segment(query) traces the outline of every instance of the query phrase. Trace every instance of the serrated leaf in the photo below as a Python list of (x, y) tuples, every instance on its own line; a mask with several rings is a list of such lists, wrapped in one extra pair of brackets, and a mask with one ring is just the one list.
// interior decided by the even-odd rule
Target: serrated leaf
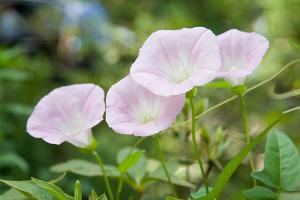
[[(72, 160), (70, 160), (66, 162), (57, 164), (51, 167), (50, 171), (57, 173), (69, 172), (80, 175), (90, 177), (99, 176), (103, 176), (103, 174), (98, 164), (93, 163), (88, 161), (76, 159)], [(108, 177), (119, 177), (121, 173), (117, 170), (115, 166), (105, 165), (105, 167), (106, 173)]]
[(277, 195), (271, 191), (263, 187), (258, 186), (251, 189), (245, 190), (243, 193), (247, 200), (275, 200), (277, 199)]
[(297, 149), (291, 140), (283, 133), (278, 131), (274, 131), (268, 137), (266, 146), (265, 153), (264, 169), (259, 172), (253, 172), (251, 176), (267, 185), (275, 188), (279, 188), (285, 191), (293, 191), (297, 189), (300, 185), (300, 158)]
[(218, 199), (218, 198), (229, 180), (240, 164), (252, 149), (265, 137), (269, 130), (281, 120), (282, 116), (281, 116), (276, 120), (260, 133), (247, 145), (227, 164), (219, 176), (215, 185), (214, 189), (206, 196), (201, 198), (197, 198), (197, 200), (213, 200)]
[[(146, 174), (147, 158), (145, 154), (145, 152), (139, 159), (134, 166), (130, 167), (127, 171), (128, 174), (134, 179), (137, 184), (140, 184), (141, 180), (145, 177)], [(117, 157), (117, 163), (119, 163), (120, 164), (129, 154), (131, 150), (131, 148), (130, 147), (126, 147), (118, 152)], [(136, 148), (131, 152), (136, 152), (140, 150)]]
[(31, 180), (27, 181), (14, 181), (4, 180), (0, 180), (0, 182), (1, 182), (11, 187), (20, 191), (27, 196), (33, 199), (53, 200), (56, 200), (56, 198), (49, 192), (43, 188), (42, 188), (37, 185), (32, 181)]
[(48, 182), (34, 178), (32, 178), (32, 181), (39, 186), (45, 189), (58, 199), (61, 200), (73, 200), (73, 198), (69, 195), (63, 192), (63, 190), (62, 190), (57, 186), (49, 182)]
[(118, 169), (122, 174), (124, 173), (130, 168), (136, 164), (144, 153), (144, 151), (142, 150), (137, 150), (139, 151), (135, 151), (131, 153), (122, 161), (118, 167)]

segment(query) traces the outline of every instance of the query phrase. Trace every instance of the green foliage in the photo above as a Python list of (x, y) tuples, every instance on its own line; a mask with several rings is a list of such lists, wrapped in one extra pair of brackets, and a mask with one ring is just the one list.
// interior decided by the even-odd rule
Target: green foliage
[(255, 172), (251, 175), (258, 180), (269, 186), (277, 188), (284, 191), (293, 191), (300, 186), (300, 158), (297, 149), (290, 139), (283, 133), (278, 131), (274, 131), (273, 133), (269, 135), (266, 145), (265, 156), (265, 160), (264, 162), (265, 166), (263, 171), (259, 172)]
[[(50, 192), (48, 190), (37, 185), (32, 181), (16, 181), (0, 180), (0, 182), (1, 182), (21, 192), (28, 197), (34, 199), (41, 200), (39, 199), (48, 200), (56, 200), (55, 196)], [(18, 196), (20, 195), (18, 194), (17, 194)], [(12, 193), (11, 191), (10, 194)]]
[[(182, 179), (175, 175), (175, 173), (179, 166), (180, 166), (178, 160), (173, 159), (175, 160), (170, 160), (166, 162), (166, 166), (171, 177), (172, 181), (172, 183), (176, 185), (185, 187), (192, 188), (194, 187), (194, 185)], [(159, 166), (157, 169), (150, 173), (149, 173), (147, 177), (145, 177), (144, 182), (155, 181), (159, 181), (168, 182), (168, 180), (165, 174), (162, 166)]]
[(97, 199), (98, 200), (107, 200), (107, 198), (105, 194), (100, 195)]
[(37, 184), (39, 186), (45, 189), (55, 197), (60, 200), (74, 200), (72, 199), (74, 198), (69, 195), (63, 192), (60, 188), (53, 184), (49, 182), (44, 181), (34, 178), (32, 178), (33, 182)]
[(288, 137), (287, 135), (279, 131), (273, 131), (268, 137), (266, 145), (265, 152), (264, 169), (259, 172), (253, 172), (252, 176), (266, 185), (273, 188), (277, 192), (275, 193), (264, 187), (255, 187), (251, 189), (244, 191), (244, 196), (251, 200), (285, 200), (296, 199), (296, 197), (300, 198), (299, 188), (300, 186), (300, 158), (297, 149), (293, 143)]
[[(299, 0), (282, 0), (238, 1), (234, 0), (218, 1), (205, 0), (201, 1), (193, 0), (186, 1), (178, 0), (167, 1), (151, 0), (134, 0), (130, 1), (104, 0), (100, 3), (109, 17), (108, 25), (111, 33), (108, 37), (104, 37), (105, 43), (100, 45), (97, 41), (87, 41), (74, 33), (82, 31), (81, 25), (68, 28), (67, 34), (60, 29), (58, 19), (63, 12), (48, 3), (42, 5), (28, 2), (39, 2), (29, 1), (23, 5), (16, 5), (12, 2), (4, 3), (1, 9), (0, 17), (15, 16), (8, 27), (14, 27), (16, 20), (21, 19), (22, 24), (28, 24), (29, 35), (15, 32), (18, 38), (11, 43), (2, 37), (5, 25), (1, 31), (0, 65), (0, 179), (21, 180), (29, 175), (47, 180), (51, 175), (47, 168), (55, 163), (79, 157), (78, 151), (70, 145), (64, 144), (59, 146), (46, 144), (42, 140), (34, 139), (26, 134), (25, 125), (28, 116), (39, 99), (53, 89), (59, 86), (76, 83), (89, 82), (98, 84), (104, 87), (105, 91), (128, 72), (129, 68), (136, 58), (138, 50), (150, 33), (159, 29), (176, 29), (184, 27), (203, 26), (211, 28), (217, 35), (230, 28), (238, 28), (245, 31), (255, 31), (267, 36), (272, 46), (257, 71), (246, 81), (248, 86), (264, 80), (289, 60), (299, 57), (300, 18), (295, 15), (300, 7)], [(222, 169), (222, 165), (232, 158), (232, 152), (240, 151), (241, 143), (238, 135), (231, 132), (239, 130), (240, 120), (234, 101), (229, 105), (211, 114), (198, 126), (207, 128), (209, 139), (209, 148), (203, 148), (202, 155), (207, 162), (215, 161), (210, 174), (210, 182), (214, 183), (217, 172)], [(274, 97), (268, 95), (266, 91), (269, 85), (265, 85), (248, 96), (249, 117), (253, 130), (273, 120), (278, 111), (297, 103), (297, 97), (293, 96), (286, 100), (269, 100)], [(132, 184), (136, 184), (138, 189), (151, 185), (142, 198), (151, 192), (151, 199), (157, 200), (167, 184), (155, 183), (167, 181), (163, 173), (162, 168), (150, 165), (150, 160), (144, 153), (135, 165), (130, 167), (124, 176)], [(102, 123), (93, 129), (93, 135), (99, 139), (104, 162), (115, 163), (116, 152), (133, 141), (133, 137), (115, 135)], [(170, 157), (179, 156), (183, 162), (191, 162), (190, 155), (189, 126), (181, 126), (166, 133), (166, 139), (162, 144)], [(217, 80), (198, 89), (196, 113), (201, 113), (229, 96), (230, 84), (223, 80)], [(300, 88), (299, 73), (299, 64), (294, 65), (273, 80), (274, 92), (281, 94)], [(191, 187), (200, 178), (193, 175), (197, 173), (177, 162), (169, 161), (168, 167), (172, 172), (172, 178), (177, 184), (190, 187), (177, 189), (188, 195)], [(67, 171), (80, 175), (91, 177), (103, 175), (98, 165), (84, 160), (76, 164), (77, 159), (72, 167), (63, 164), (56, 169), (59, 173)], [(227, 183), (226, 191), (217, 200), (242, 200), (235, 195), (242, 189), (250, 178), (244, 174)], [(299, 130), (299, 114), (293, 114), (281, 123), (281, 127), (288, 132), (297, 147), (300, 143), (300, 137), (295, 130)], [(29, 199), (20, 190), (12, 189), (2, 194), (0, 199)], [(210, 129), (215, 129), (216, 125), (224, 127), (223, 133), (227, 142), (215, 142), (215, 137)], [(280, 200), (299, 200), (299, 192), (281, 192), (279, 196)], [(87, 193), (93, 187), (99, 191), (105, 188), (92, 185), (93, 181), (82, 181), (82, 193)], [(62, 188), (72, 191), (74, 178), (71, 174), (62, 181)], [(106, 166), (110, 178), (118, 178), (120, 173), (116, 166)], [(128, 182), (125, 181), (121, 198), (126, 200), (132, 191), (127, 186)], [(152, 143), (144, 142), (143, 147), (149, 156), (154, 156)], [(75, 38), (84, 47), (78, 51), (69, 46)], [(188, 120), (189, 109), (178, 116), (178, 121)], [(279, 177), (269, 179), (269, 184), (274, 184)], [(1, 184), (0, 193), (8, 187)], [(48, 193), (44, 188), (34, 187), (38, 190)], [(87, 26), (84, 31), (93, 34)], [(186, 177), (180, 177), (187, 172), (191, 173)], [(14, 15), (7, 15), (6, 11), (10, 11)], [(276, 188), (267, 187), (274, 192)], [(177, 177), (179, 169), (181, 174)], [(72, 1), (60, 1), (63, 3)], [(239, 169), (236, 175), (240, 175)], [(117, 181), (111, 181), (114, 185)], [(102, 177), (97, 184), (101, 183)]]
[(281, 192), (279, 195), (278, 200), (299, 200), (300, 196), (300, 192)]
[(237, 168), (243, 160), (247, 155), (253, 148), (255, 146), (264, 138), (270, 129), (274, 126), (281, 120), (282, 116), (280, 116), (280, 117), (267, 127), (246, 146), (228, 163), (222, 171), (218, 178), (216, 183), (213, 189), (207, 196), (200, 198), (197, 199), (200, 200), (213, 200), (219, 197), (219, 196), (223, 190), (230, 178), (236, 170)]
[[(75, 183), (74, 192), (74, 200), (82, 200), (82, 194), (80, 182), (78, 179)], [(93, 196), (93, 193), (92, 194)]]
[(93, 190), (92, 190), (91, 194), (90, 194), (88, 199), (91, 200), (97, 200), (98, 198), (98, 197), (97, 193)]
[[(103, 176), (102, 172), (97, 164), (88, 161), (75, 159), (74, 160), (70, 160), (66, 162), (58, 164), (55, 165), (50, 168), (50, 171), (57, 173), (71, 172), (72, 173), (84, 176), (92, 177), (95, 176)], [(120, 173), (119, 172), (115, 166), (106, 165), (105, 168), (108, 177), (119, 177)]]
[(136, 150), (138, 151), (130, 152), (129, 152), (127, 156), (126, 156), (124, 160), (123, 158), (120, 164), (119, 163), (118, 170), (119, 170), (121, 174), (125, 173), (128, 169), (132, 167), (136, 164), (137, 164), (137, 163), (142, 156), (143, 156), (144, 152), (143, 150)]
[(258, 186), (251, 189), (244, 191), (244, 194), (247, 199), (252, 200), (275, 200), (277, 197), (277, 195), (268, 189), (267, 189), (263, 187)]
[[(135, 182), (134, 183), (140, 186), (146, 186), (153, 181), (157, 181), (168, 182), (167, 178), (164, 173), (162, 166), (159, 166), (156, 170), (147, 173), (146, 168), (147, 163), (147, 159), (142, 150), (135, 150), (135, 152), (142, 152), (134, 155), (138, 156), (141, 154), (139, 159), (134, 166), (129, 169), (128, 173), (132, 179), (133, 178)], [(98, 176), (103, 176), (103, 175), (98, 165), (88, 161), (80, 160), (71, 160), (64, 163), (57, 164), (51, 167), (50, 171), (57, 173), (69, 172), (80, 175), (89, 177)], [(167, 162), (167, 167), (171, 175), (172, 181), (175, 185), (192, 188), (194, 185), (180, 178), (173, 173), (178, 169), (179, 165), (178, 160), (171, 160)], [(107, 166), (106, 164), (105, 169), (106, 167), (107, 176), (113, 178), (118, 178), (120, 175), (120, 173), (115, 166)], [(127, 156), (130, 150), (127, 148), (120, 151), (119, 155), (117, 160), (120, 162)]]
[(19, 191), (20, 190), (14, 189), (13, 188), (0, 195), (0, 200), (11, 200), (9, 199), (18, 200), (26, 200), (29, 198), (26, 195)]
[(167, 195), (166, 200), (182, 200), (174, 197), (168, 196)]
[[(147, 158), (144, 152), (142, 154), (135, 164), (129, 168), (127, 172), (130, 176), (130, 177), (134, 179), (135, 183), (136, 183), (139, 185), (146, 174)], [(120, 150), (117, 155), (117, 162), (118, 164), (122, 163), (127, 156), (128, 156), (132, 149), (129, 147), (128, 147)], [(132, 151), (135, 152), (137, 152), (142, 151), (136, 148)]]
[(62, 173), (62, 175), (58, 176), (59, 177), (52, 179), (54, 180), (49, 181), (49, 182), (54, 184), (58, 182), (59, 182), (65, 178), (66, 174), (67, 173)]
[(18, 169), (24, 173), (25, 174), (27, 174), (29, 170), (29, 168), (28, 163), (21, 157), (17, 154), (13, 152), (2, 152), (0, 156), (0, 168), (4, 167), (15, 168), (13, 169)]
[[(200, 187), (197, 191), (191, 193), (192, 200), (193, 199), (195, 199), (203, 197), (207, 195), (206, 190), (204, 187)], [(213, 188), (211, 187), (209, 187), (209, 192), (211, 192)]]

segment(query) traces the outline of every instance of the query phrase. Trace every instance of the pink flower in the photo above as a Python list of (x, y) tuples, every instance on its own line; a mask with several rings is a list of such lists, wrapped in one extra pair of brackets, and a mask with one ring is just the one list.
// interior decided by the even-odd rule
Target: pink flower
[(27, 123), (27, 131), (32, 137), (41, 138), (45, 141), (51, 144), (60, 144), (63, 142), (68, 142), (79, 147), (85, 147), (89, 145), (92, 139), (91, 128), (103, 120), (103, 115), (105, 110), (104, 95), (103, 89), (93, 84), (75, 84), (73, 85), (61, 87), (54, 90), (40, 100), (36, 106)]
[(179, 30), (162, 30), (152, 33), (150, 36), (145, 42), (140, 50), (138, 57), (132, 66), (130, 73), (133, 80), (146, 88), (155, 94), (163, 96), (177, 95), (185, 93), (192, 89), (195, 86), (203, 85), (213, 80), (217, 76), (217, 72), (221, 64), (219, 51), (215, 35), (208, 29), (201, 27), (188, 29), (186, 28)]
[(217, 36), (217, 39), (220, 50), (222, 62), (222, 65), (220, 69), (220, 76), (222, 76), (233, 85), (243, 84), (247, 76), (251, 74), (255, 69), (261, 61), (267, 50), (269, 46), (268, 40), (264, 37), (254, 32), (250, 33), (240, 31), (235, 29), (230, 30)]
[(152, 93), (145, 88), (136, 83), (128, 76), (111, 87), (107, 94), (106, 103), (106, 121), (111, 128), (118, 133), (139, 136), (150, 136), (168, 128), (176, 119), (176, 117), (180, 112), (185, 102), (185, 94), (181, 95), (168, 97), (158, 96)]

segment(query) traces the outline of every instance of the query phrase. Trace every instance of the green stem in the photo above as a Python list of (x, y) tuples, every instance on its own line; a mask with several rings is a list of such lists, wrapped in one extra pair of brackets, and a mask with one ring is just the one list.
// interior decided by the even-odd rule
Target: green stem
[(94, 150), (92, 153), (93, 155), (97, 161), (100, 167), (103, 174), (104, 180), (106, 186), (107, 192), (108, 190), (109, 199), (114, 200), (113, 194), (111, 188), (110, 183), (109, 183), (107, 175), (105, 170), (104, 165), (98, 153)]
[(201, 173), (203, 177), (204, 182), (207, 195), (209, 192), (208, 185), (208, 181), (205, 173), (203, 163), (200, 157), (200, 150), (198, 148), (196, 140), (196, 117), (195, 110), (194, 101), (193, 97), (188, 97), (188, 100), (189, 98), (192, 114), (192, 137), (193, 147), (196, 159), (197, 159), (201, 172)]
[[(238, 95), (242, 110), (243, 119), (244, 123), (244, 128), (246, 143), (247, 145), (250, 144), (251, 141), (250, 140), (249, 130), (248, 121), (248, 115), (246, 103), (245, 99), (243, 95)], [(252, 172), (256, 170), (255, 169), (253, 158), (251, 151), (250, 151), (248, 156)], [(255, 187), (257, 184), (256, 180), (257, 179), (253, 178), (253, 183)]]
[(157, 134), (153, 136), (155, 137), (154, 138), (156, 143), (157, 149), (159, 153), (162, 166), (165, 174), (168, 180), (169, 185), (171, 190), (174, 194), (176, 198), (177, 196), (177, 194), (175, 188), (173, 184), (170, 176), (166, 166), (166, 162), (162, 151), (160, 142), (159, 137)]
[(120, 195), (122, 191), (123, 187), (123, 174), (121, 174), (119, 178), (118, 186), (117, 191), (117, 195), (116, 200), (119, 200), (120, 199)]

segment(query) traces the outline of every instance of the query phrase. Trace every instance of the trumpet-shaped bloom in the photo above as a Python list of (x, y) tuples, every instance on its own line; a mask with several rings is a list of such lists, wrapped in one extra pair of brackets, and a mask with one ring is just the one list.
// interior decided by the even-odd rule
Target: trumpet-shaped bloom
[(103, 115), (105, 110), (104, 95), (103, 89), (93, 84), (73, 84), (75, 85), (66, 86), (55, 89), (41, 99), (36, 106), (27, 123), (27, 131), (32, 137), (41, 138), (45, 141), (51, 144), (60, 144), (63, 142), (68, 142), (79, 147), (86, 147), (91, 143), (92, 137), (91, 128), (103, 120)]
[(195, 86), (203, 85), (213, 80), (216, 76), (221, 63), (218, 45), (217, 46), (216, 36), (208, 29), (201, 27), (188, 29), (186, 28), (179, 30), (162, 30), (152, 33), (143, 45), (136, 60), (132, 65), (130, 73), (133, 80), (139, 84), (145, 87), (152, 92), (158, 95), (164, 96), (177, 95), (185, 93), (192, 89)]
[(152, 135), (168, 128), (176, 119), (176, 117), (180, 112), (185, 102), (185, 95), (180, 95), (168, 97), (158, 96), (152, 93), (145, 88), (136, 83), (128, 76), (111, 87), (107, 94), (106, 103), (106, 120), (108, 124), (114, 131), (118, 133), (139, 136), (147, 136)]
[(217, 36), (217, 39), (220, 50), (222, 62), (222, 65), (220, 69), (220, 76), (222, 76), (233, 85), (243, 84), (247, 76), (251, 74), (255, 69), (261, 61), (267, 50), (269, 46), (268, 40), (264, 37), (256, 33), (252, 32), (253, 33), (244, 32), (234, 29), (233, 29)]

